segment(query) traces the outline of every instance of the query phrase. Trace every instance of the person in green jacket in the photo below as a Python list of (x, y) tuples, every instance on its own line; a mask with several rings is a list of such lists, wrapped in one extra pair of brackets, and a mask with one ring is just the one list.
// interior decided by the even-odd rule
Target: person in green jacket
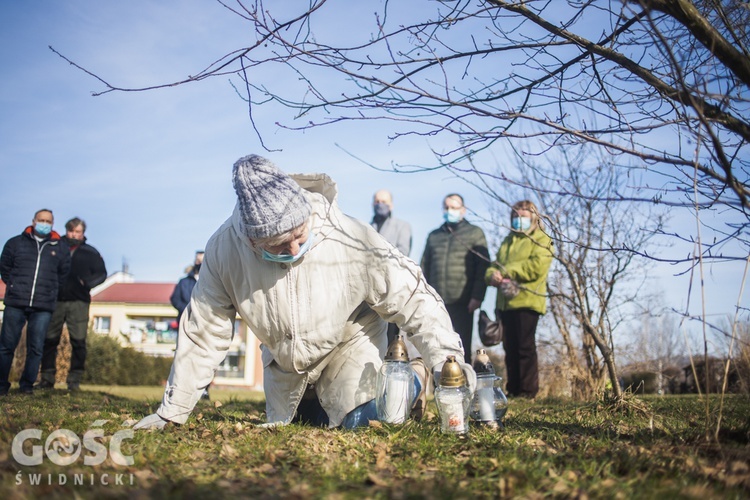
[(515, 203), (511, 210), (511, 232), (502, 242), (495, 261), (490, 265), (485, 274), (487, 284), (498, 288), (496, 313), (503, 326), (503, 343), (507, 373), (507, 393), (512, 396), (535, 398), (539, 388), (537, 355), (535, 335), (539, 317), (546, 313), (547, 287), (547, 278), (553, 255), (553, 244), (551, 239), (543, 230), (537, 208), (532, 201), (525, 200)]
[(490, 260), (485, 235), (481, 228), (465, 221), (466, 209), (462, 195), (451, 193), (443, 199), (443, 213), (444, 223), (429, 234), (420, 264), (428, 284), (432, 286), (441, 297), (451, 318), (453, 328), (460, 336), (463, 346), (466, 363), (471, 364), (472, 354), (473, 315), (484, 299), (486, 290), (485, 273)]

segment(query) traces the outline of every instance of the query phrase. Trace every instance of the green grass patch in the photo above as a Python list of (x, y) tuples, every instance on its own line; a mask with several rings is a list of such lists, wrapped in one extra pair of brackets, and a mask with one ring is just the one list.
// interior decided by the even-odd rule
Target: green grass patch
[[(164, 386), (115, 386), (93, 385), (81, 385), (82, 390), (87, 391), (101, 392), (130, 399), (145, 401), (161, 401), (165, 389)], [(210, 390), (210, 397), (212, 401), (219, 401), (223, 403), (232, 400), (264, 401), (264, 396), (262, 392), (242, 389), (218, 388), (211, 387)], [(56, 389), (64, 389), (66, 384), (57, 384)]]
[[(264, 404), (256, 393), (241, 395), (212, 390), (212, 401), (201, 401), (186, 424), (159, 431), (138, 431), (122, 444), (122, 455), (132, 455), (133, 465), (118, 465), (110, 458), (100, 465), (85, 465), (87, 450), (71, 465), (57, 465), (46, 455), (41, 465), (21, 466), (12, 457), (11, 442), (22, 429), (42, 429), (42, 439), (25, 443), (29, 455), (34, 444), (44, 447), (48, 434), (65, 428), (82, 437), (95, 423), (103, 430), (105, 446), (123, 426), (157, 410), (162, 388), (107, 388), (103, 390), (87, 390), (72, 394), (62, 390), (39, 392), (30, 397), (14, 393), (0, 400), (3, 418), (0, 422), (0, 498), (77, 497), (320, 498), (495, 498), (507, 497), (596, 498), (747, 498), (750, 493), (750, 402), (747, 397), (731, 396), (725, 402), (718, 442), (705, 439), (706, 406), (698, 396), (632, 399), (628, 405), (599, 402), (585, 404), (562, 400), (511, 401), (504, 431), (473, 428), (467, 438), (441, 434), (433, 413), (422, 421), (399, 426), (376, 424), (358, 431), (330, 430), (297, 425), (268, 429), (258, 427), (264, 420)], [(718, 409), (718, 400), (713, 398), (710, 407)], [(85, 479), (84, 484), (72, 484), (76, 478)], [(37, 474), (40, 485), (30, 482)]]

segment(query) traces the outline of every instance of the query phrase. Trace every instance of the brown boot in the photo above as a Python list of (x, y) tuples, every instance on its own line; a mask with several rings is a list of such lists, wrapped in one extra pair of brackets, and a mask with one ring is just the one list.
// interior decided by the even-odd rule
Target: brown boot
[(429, 369), (426, 366), (422, 358), (417, 358), (409, 362), (419, 381), (421, 386), (421, 390), (411, 411), (411, 417), (417, 420), (421, 420), (425, 412), (427, 404), (427, 394), (429, 386), (432, 384), (432, 376)]

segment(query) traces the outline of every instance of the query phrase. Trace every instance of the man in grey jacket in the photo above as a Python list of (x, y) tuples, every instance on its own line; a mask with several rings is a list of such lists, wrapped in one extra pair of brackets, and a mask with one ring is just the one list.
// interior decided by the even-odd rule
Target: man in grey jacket
[[(141, 420), (134, 428), (163, 428), (167, 422), (184, 423), (230, 347), (235, 319), (238, 314), (261, 342), (268, 424), (282, 425), (297, 421), (332, 427), (354, 428), (377, 418), (374, 404), (376, 377), (386, 350), (386, 322), (395, 322), (424, 356), (413, 364), (420, 393), (413, 403), (418, 415), (424, 408), (424, 393), (431, 373), (441, 368), (448, 355), (460, 356), (463, 351), (459, 336), (453, 331), (448, 313), (438, 295), (426, 282), (418, 266), (386, 242), (372, 228), (343, 214), (336, 203), (336, 184), (324, 174), (287, 175), (266, 159), (253, 154), (236, 161), (233, 170), (233, 183), (238, 199), (232, 216), (209, 238), (199, 280), (181, 322), (176, 352), (162, 402), (156, 413)], [(477, 379), (470, 365), (461, 364), (472, 392)]]
[(393, 216), (393, 201), (391, 193), (386, 190), (378, 190), (373, 197), (373, 206), (374, 216), (371, 222), (371, 226), (389, 242), (406, 256), (409, 256), (412, 244), (412, 234), (411, 227), (409, 223)]
[[(408, 257), (411, 249), (412, 241), (411, 227), (409, 223), (400, 219), (396, 218), (392, 215), (393, 207), (393, 201), (391, 193), (386, 190), (378, 190), (373, 197), (373, 207), (374, 215), (370, 225), (387, 241)], [(398, 336), (399, 330), (395, 324), (389, 322), (387, 333), (388, 345)]]

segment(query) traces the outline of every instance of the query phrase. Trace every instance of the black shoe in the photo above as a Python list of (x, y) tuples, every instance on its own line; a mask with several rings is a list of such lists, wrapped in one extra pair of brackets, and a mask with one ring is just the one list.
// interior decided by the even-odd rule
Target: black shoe
[(68, 384), (68, 391), (71, 392), (80, 392), (80, 388), (79, 384)]
[(206, 388), (201, 396), (201, 399), (206, 400), (210, 400), (210, 396), (208, 391)]
[(55, 384), (46, 380), (42, 380), (42, 381), (38, 383), (35, 387), (37, 389), (44, 389), (42, 390), (50, 389), (54, 389)]
[(33, 387), (23, 387), (19, 389), (19, 391), (20, 393), (26, 395), (33, 395)]

